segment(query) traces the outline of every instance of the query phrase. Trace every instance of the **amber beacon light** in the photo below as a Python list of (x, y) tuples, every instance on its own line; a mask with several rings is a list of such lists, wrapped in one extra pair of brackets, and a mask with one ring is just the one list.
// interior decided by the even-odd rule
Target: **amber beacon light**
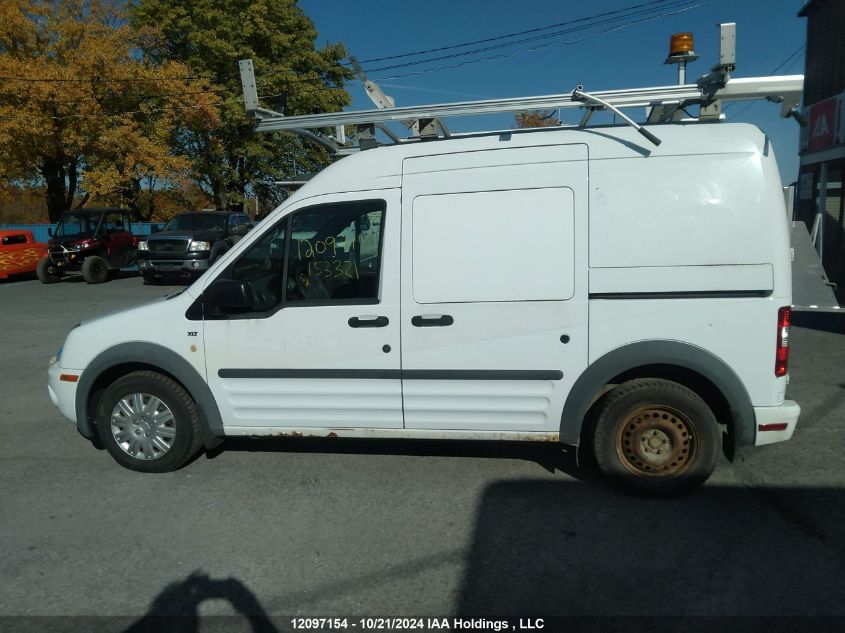
[(694, 44), (693, 35), (691, 32), (675, 33), (670, 38), (670, 46), (669, 55), (670, 57), (679, 56), (685, 56), (694, 55)]

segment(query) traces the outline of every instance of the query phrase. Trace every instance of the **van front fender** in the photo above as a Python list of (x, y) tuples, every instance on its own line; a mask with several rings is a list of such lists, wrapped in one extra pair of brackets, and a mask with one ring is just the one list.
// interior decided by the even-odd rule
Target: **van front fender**
[(126, 342), (107, 349), (94, 358), (83, 371), (77, 385), (75, 404), (77, 427), (81, 434), (92, 440), (95, 436), (95, 411), (90, 407), (92, 391), (104, 374), (125, 365), (128, 373), (137, 369), (159, 370), (169, 375), (182, 384), (196, 403), (202, 424), (203, 440), (207, 449), (218, 444), (223, 434), (223, 424), (216, 402), (205, 380), (190, 363), (173, 351), (160, 345), (146, 342)]

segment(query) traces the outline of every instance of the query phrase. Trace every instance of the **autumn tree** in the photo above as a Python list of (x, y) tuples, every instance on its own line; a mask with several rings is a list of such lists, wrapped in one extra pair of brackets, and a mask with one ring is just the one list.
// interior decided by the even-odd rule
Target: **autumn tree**
[(562, 125), (561, 121), (554, 115), (554, 111), (549, 112), (539, 111), (523, 111), (515, 114), (516, 126), (520, 128), (549, 127), (553, 127)]
[(44, 183), (50, 221), (54, 221), (81, 196), (80, 205), (91, 196), (118, 196), (142, 215), (137, 205), (142, 178), (174, 178), (190, 166), (185, 157), (171, 151), (172, 142), (187, 129), (205, 132), (218, 125), (217, 99), (205, 79), (194, 76), (184, 64), (165, 60), (152, 62), (138, 55), (139, 45), (157, 39), (153, 29), (139, 31), (130, 27), (125, 16), (109, 0), (4, 0), (0, 5), (0, 183)]
[(285, 115), (338, 111), (350, 102), (343, 84), (353, 73), (340, 63), (347, 53), (341, 44), (327, 44), (321, 48), (314, 47), (317, 33), (313, 23), (292, 0), (138, 0), (132, 11), (133, 24), (141, 28), (154, 27), (162, 29), (162, 41), (150, 41), (143, 51), (153, 60), (185, 63), (195, 73), (212, 78), (222, 100), (220, 107), (221, 125), (215, 129), (187, 130), (177, 138), (174, 152), (192, 156), (195, 181), (211, 195), (218, 209), (241, 209), (250, 194), (274, 203), (280, 201), (282, 194), (274, 182), (321, 169), (331, 161), (325, 149), (288, 133), (256, 133), (244, 110), (238, 65), (238, 59), (251, 58), (254, 62), (258, 89), (265, 107), (284, 110)]

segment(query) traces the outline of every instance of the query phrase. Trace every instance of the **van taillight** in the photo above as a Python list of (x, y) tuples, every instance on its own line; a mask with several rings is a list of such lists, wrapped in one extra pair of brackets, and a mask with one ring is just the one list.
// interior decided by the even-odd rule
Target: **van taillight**
[(778, 312), (778, 323), (775, 374), (776, 377), (781, 377), (786, 375), (788, 371), (789, 347), (789, 337), (791, 310), (791, 307), (781, 307)]

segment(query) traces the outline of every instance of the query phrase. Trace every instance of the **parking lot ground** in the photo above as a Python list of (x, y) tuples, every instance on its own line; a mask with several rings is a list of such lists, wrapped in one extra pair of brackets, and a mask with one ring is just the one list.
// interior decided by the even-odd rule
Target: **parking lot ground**
[(143, 285), (139, 277), (126, 277), (98, 286), (70, 282), (47, 286), (31, 280), (0, 284), (0, 476), (2, 491), (0, 534), (0, 615), (113, 615), (135, 624), (146, 615), (178, 614), (339, 615), (705, 616), (845, 616), (842, 588), (845, 584), (845, 335), (840, 314), (811, 320), (799, 316), (793, 329), (790, 395), (804, 408), (798, 430), (791, 442), (743, 451), (732, 464), (724, 459), (707, 485), (694, 495), (674, 500), (649, 500), (620, 495), (579, 474), (569, 453), (556, 446), (502, 443), (323, 440), (232, 441), (174, 473), (146, 476), (123, 469), (79, 435), (51, 404), (46, 392), (46, 367), (70, 328), (83, 319), (157, 298), (175, 289)]

